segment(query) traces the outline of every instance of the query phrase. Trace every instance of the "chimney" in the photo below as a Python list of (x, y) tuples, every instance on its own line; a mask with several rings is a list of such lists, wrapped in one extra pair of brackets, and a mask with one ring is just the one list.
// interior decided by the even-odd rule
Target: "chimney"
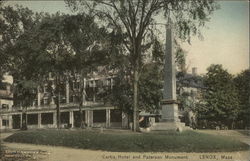
[(192, 70), (192, 75), (196, 76), (197, 74), (197, 67), (193, 67)]

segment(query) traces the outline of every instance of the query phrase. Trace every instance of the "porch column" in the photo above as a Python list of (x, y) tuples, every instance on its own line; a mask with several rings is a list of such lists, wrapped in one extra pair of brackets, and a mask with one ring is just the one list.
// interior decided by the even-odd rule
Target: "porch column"
[(10, 129), (14, 128), (12, 126), (12, 115), (10, 115), (9, 118), (9, 129)]
[[(55, 97), (53, 94), (52, 96), (51, 99), (52, 97), (50, 104), (51, 105), (55, 105), (55, 99), (54, 101)], [(56, 87), (55, 82), (56, 81), (52, 81), (52, 86), (51, 86), (54, 91)]]
[(89, 110), (85, 111), (85, 113), (87, 115), (84, 115), (88, 117), (85, 117), (85, 120), (87, 124), (87, 127), (92, 127), (93, 125), (93, 111), (92, 110)]
[(53, 127), (55, 127), (56, 129), (57, 125), (57, 113), (55, 112), (53, 112)]
[(88, 111), (90, 112), (90, 124), (92, 128), (93, 126), (93, 110)]
[(73, 125), (71, 126), (73, 129), (74, 125), (74, 116), (73, 111), (70, 111), (69, 114), (69, 124)]
[(37, 90), (37, 106), (40, 106), (41, 104), (41, 98), (40, 87), (38, 85)]
[(112, 76), (110, 80), (110, 86), (112, 90), (113, 87), (113, 81)]
[(41, 113), (38, 113), (38, 128), (41, 128)]
[(88, 116), (89, 118), (88, 111), (87, 109), (85, 112), (85, 123), (87, 126), (88, 128), (89, 126), (89, 120)]
[(66, 88), (65, 86), (66, 90), (66, 103), (69, 103), (69, 82), (70, 81), (66, 80)]
[(95, 102), (96, 98), (96, 88), (95, 77), (93, 80), (93, 102)]
[(20, 115), (20, 128), (22, 128), (22, 121), (23, 123), (22, 112)]
[[(87, 84), (86, 78), (84, 78), (83, 91), (84, 89), (83, 100), (83, 105), (86, 105), (86, 82)], [(86, 113), (85, 114), (86, 116)]]
[(0, 116), (0, 129), (2, 129), (2, 116)]
[(106, 128), (110, 127), (110, 109), (106, 109)]

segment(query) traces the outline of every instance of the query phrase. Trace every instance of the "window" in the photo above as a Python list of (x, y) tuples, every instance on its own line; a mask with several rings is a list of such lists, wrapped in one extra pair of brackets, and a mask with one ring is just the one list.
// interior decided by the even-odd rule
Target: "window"
[(94, 81), (89, 81), (88, 85), (89, 83), (89, 87), (94, 87)]
[(95, 80), (94, 83), (94, 87), (97, 87), (98, 84), (98, 80)]
[(93, 122), (95, 123), (106, 122), (106, 110), (94, 110), (93, 113)]
[(49, 86), (48, 85), (44, 85), (44, 93), (48, 93), (49, 91)]
[(2, 126), (9, 126), (9, 120), (2, 120)]
[(0, 82), (0, 90), (7, 90), (7, 88), (5, 84), (1, 84)]
[(41, 123), (44, 125), (49, 124), (53, 124), (53, 113), (42, 113), (41, 116)]
[(37, 125), (38, 123), (38, 114), (28, 114), (27, 117), (27, 121), (28, 125)]
[(9, 105), (7, 104), (2, 104), (2, 109), (4, 110), (8, 110), (9, 109)]
[(44, 105), (49, 105), (49, 99), (48, 98), (44, 98), (43, 102), (44, 100)]
[(121, 110), (111, 110), (110, 112), (111, 122), (122, 122), (122, 114)]
[(79, 89), (80, 87), (80, 82), (73, 82), (73, 89)]
[(64, 124), (69, 124), (69, 112), (61, 112), (61, 117), (60, 115), (61, 123)]

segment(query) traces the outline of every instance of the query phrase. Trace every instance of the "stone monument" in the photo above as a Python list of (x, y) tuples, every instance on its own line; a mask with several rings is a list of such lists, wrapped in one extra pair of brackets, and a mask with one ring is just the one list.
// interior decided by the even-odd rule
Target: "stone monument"
[(173, 34), (171, 28), (172, 27), (167, 27), (166, 32), (166, 47), (165, 51), (166, 51), (165, 55), (164, 74), (164, 84), (163, 95), (163, 99), (161, 102), (162, 109), (161, 110), (161, 117), (160, 122), (154, 123), (150, 128), (151, 131), (158, 130), (180, 130), (187, 128), (184, 123), (181, 123), (178, 117), (178, 107), (176, 95), (176, 70), (175, 59), (173, 43)]

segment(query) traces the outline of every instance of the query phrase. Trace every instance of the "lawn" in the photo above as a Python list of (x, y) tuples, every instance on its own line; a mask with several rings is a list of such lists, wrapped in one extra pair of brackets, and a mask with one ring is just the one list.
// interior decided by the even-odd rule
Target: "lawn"
[(244, 135), (249, 136), (250, 136), (250, 130), (237, 130), (238, 132)]
[(156, 133), (116, 133), (118, 132), (108, 133), (106, 132), (102, 133), (97, 131), (77, 130), (33, 130), (31, 131), (20, 131), (6, 138), (4, 141), (9, 142), (26, 143), (48, 145), (61, 146), (84, 149), (101, 150), (107, 151), (122, 152), (214, 152), (237, 151), (250, 149), (248, 145), (232, 138), (223, 136), (218, 136), (201, 133), (194, 131), (185, 131), (180, 133), (173, 131), (164, 132)]

